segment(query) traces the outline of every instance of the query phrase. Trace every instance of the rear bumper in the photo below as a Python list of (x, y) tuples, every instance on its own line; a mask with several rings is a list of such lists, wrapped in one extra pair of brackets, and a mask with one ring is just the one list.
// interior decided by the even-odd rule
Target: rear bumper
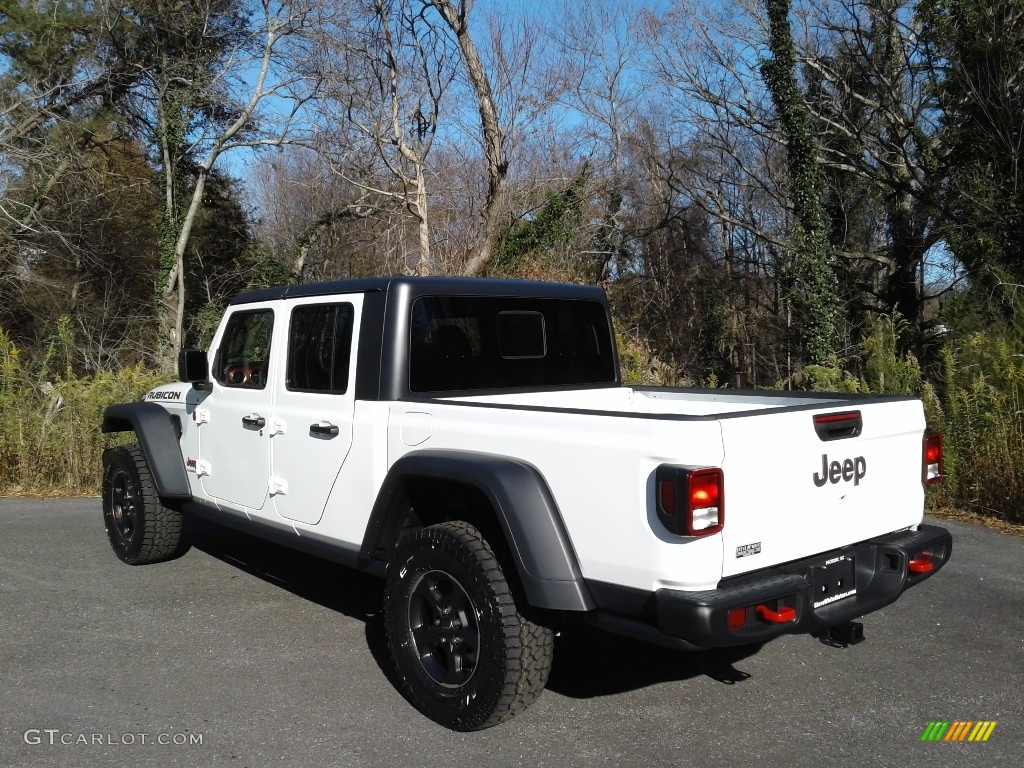
[[(669, 645), (708, 648), (763, 642), (784, 634), (813, 632), (860, 617), (894, 602), (902, 593), (940, 571), (952, 552), (952, 538), (947, 530), (935, 526), (921, 525), (918, 530), (896, 533), (722, 582), (717, 589), (703, 592), (687, 592), (665, 589), (656, 591), (652, 605), (648, 600), (647, 620), (624, 617), (619, 610), (614, 622), (598, 621), (610, 629), (659, 642), (651, 633), (654, 629)], [(827, 562), (852, 557), (856, 593), (831, 602), (812, 592), (820, 588), (817, 574)], [(851, 591), (846, 584), (841, 594)], [(628, 631), (630, 626), (642, 631)]]

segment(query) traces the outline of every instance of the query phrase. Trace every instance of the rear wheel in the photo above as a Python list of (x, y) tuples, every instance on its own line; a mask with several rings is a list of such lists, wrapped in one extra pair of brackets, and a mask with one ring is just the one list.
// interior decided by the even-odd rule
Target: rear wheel
[(427, 716), (448, 728), (464, 731), (483, 729), (506, 721), (530, 705), (541, 694), (550, 672), (554, 633), (521, 616), (503, 572), (490, 546), (475, 527), (463, 522), (449, 522), (422, 529), (400, 541), (389, 566), (385, 590), (387, 635), (395, 667), (411, 702)]
[(146, 458), (138, 445), (124, 445), (104, 451), (104, 469), (102, 493), (104, 521), (108, 538), (115, 553), (124, 562), (137, 565), (166, 561), (183, 555), (190, 547), (183, 539), (181, 513), (163, 505), (157, 493)]

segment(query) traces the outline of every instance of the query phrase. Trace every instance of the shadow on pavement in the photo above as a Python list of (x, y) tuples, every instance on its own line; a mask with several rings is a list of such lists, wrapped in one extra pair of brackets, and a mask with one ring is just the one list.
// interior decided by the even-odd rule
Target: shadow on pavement
[(189, 517), (187, 533), (193, 546), (207, 554), (268, 582), (277, 585), (302, 598), (363, 621), (369, 621), (380, 612), (384, 584), (381, 580), (370, 575), (263, 540), (201, 518)]
[(368, 649), (381, 671), (398, 690), (403, 690), (391, 664), (381, 608), (383, 603), (383, 580), (373, 576), (257, 538), (203, 518), (190, 515), (187, 519), (187, 534), (193, 547), (217, 559), (313, 603), (364, 622)]
[[(391, 663), (382, 613), (383, 581), (376, 577), (277, 545), (200, 518), (188, 517), (188, 534), (193, 546), (206, 554), (311, 602), (364, 622), (368, 647), (378, 667), (399, 691), (403, 689)], [(760, 645), (691, 653), (676, 651), (620, 637), (580, 624), (560, 634), (555, 641), (554, 662), (547, 689), (574, 698), (589, 698), (617, 694), (661, 683), (706, 676), (725, 684), (735, 684), (749, 678), (748, 674), (735, 668), (734, 664), (756, 653)]]
[(750, 645), (696, 652), (678, 651), (633, 640), (586, 627), (580, 627), (556, 637), (553, 667), (547, 688), (560, 694), (574, 698), (590, 698), (621, 693), (660, 683), (684, 680), (705, 676), (727, 685), (739, 683), (749, 678), (749, 674), (736, 668), (735, 664), (757, 653), (762, 645)]

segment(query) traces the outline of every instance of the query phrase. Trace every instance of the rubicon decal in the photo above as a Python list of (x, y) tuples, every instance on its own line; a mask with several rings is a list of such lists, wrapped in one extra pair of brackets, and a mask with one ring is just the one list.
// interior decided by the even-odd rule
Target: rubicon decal
[(827, 454), (822, 454), (821, 459), (822, 464), (820, 473), (816, 473), (812, 475), (814, 483), (817, 487), (822, 487), (828, 483), (835, 484), (852, 481), (855, 486), (866, 476), (866, 459), (862, 456), (847, 458), (841, 461), (837, 460), (829, 461)]
[(953, 742), (983, 742), (988, 740), (997, 725), (997, 721), (931, 721), (921, 735), (920, 742), (936, 742), (940, 741)]
[(182, 395), (181, 391), (156, 391), (147, 393), (145, 397), (146, 400), (181, 400)]

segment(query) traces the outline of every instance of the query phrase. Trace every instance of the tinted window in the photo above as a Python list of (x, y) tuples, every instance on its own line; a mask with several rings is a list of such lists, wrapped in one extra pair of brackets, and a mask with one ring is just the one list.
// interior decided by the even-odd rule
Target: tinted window
[(497, 319), (497, 337), (500, 356), (505, 359), (542, 358), (547, 354), (546, 327), (543, 314), (539, 312), (511, 311), (499, 312)]
[(216, 380), (224, 386), (262, 389), (266, 386), (267, 370), (273, 326), (273, 312), (269, 310), (249, 312), (238, 312), (231, 316), (219, 347), (213, 373)]
[(290, 325), (286, 385), (288, 389), (295, 390), (341, 394), (346, 393), (348, 383), (354, 310), (351, 304), (298, 306), (292, 311)]
[(455, 391), (477, 389), (497, 389), (615, 383), (616, 375), (610, 332), (604, 307), (596, 302), (574, 300), (491, 297), (421, 297), (413, 303), (411, 333), (410, 390), (414, 392)]

